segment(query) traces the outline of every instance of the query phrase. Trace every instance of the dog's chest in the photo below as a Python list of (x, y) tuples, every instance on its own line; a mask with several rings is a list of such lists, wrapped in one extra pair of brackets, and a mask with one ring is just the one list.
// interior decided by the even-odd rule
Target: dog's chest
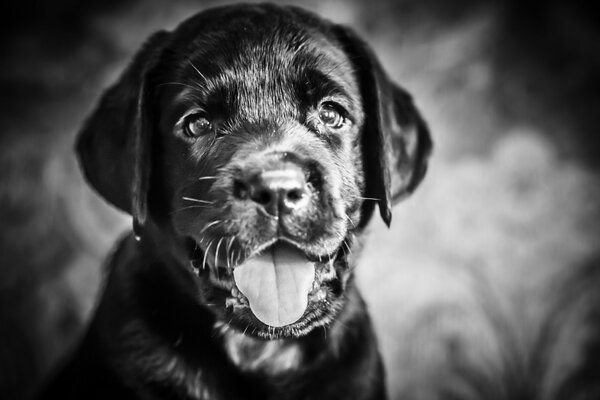
[(281, 340), (273, 340), (267, 341), (250, 337), (240, 333), (229, 330), (224, 333), (224, 339), (225, 349), (231, 361), (241, 370), (245, 372), (258, 373), (273, 376), (291, 372), (300, 368), (303, 361), (302, 352), (299, 345), (289, 341)]

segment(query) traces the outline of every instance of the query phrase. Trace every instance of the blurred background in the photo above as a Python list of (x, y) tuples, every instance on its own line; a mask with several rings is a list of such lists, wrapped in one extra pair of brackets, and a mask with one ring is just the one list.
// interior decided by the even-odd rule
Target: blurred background
[[(374, 48), (389, 74), (412, 94), (432, 130), (436, 146), (427, 178), (415, 194), (395, 208), (391, 230), (374, 219), (365, 255), (357, 270), (359, 283), (368, 302), (378, 332), (392, 399), (600, 399), (600, 15), (591, 2), (574, 1), (374, 0), (300, 0), (293, 3), (355, 28)], [(86, 186), (75, 161), (72, 146), (76, 132), (106, 86), (113, 82), (146, 37), (157, 29), (172, 28), (192, 14), (222, 1), (63, 0), (26, 2), (6, 0), (0, 6), (0, 312), (0, 399), (28, 399), (80, 336), (94, 306), (101, 281), (101, 264), (119, 234), (130, 227), (130, 218), (107, 205)]]

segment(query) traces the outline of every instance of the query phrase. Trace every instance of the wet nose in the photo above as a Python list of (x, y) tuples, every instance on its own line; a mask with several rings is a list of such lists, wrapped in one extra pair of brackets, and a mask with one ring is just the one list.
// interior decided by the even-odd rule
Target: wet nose
[(306, 179), (304, 173), (300, 167), (289, 163), (279, 168), (275, 169), (265, 170), (247, 177), (235, 180), (233, 193), (236, 198), (241, 199), (249, 199), (264, 208), (266, 212), (274, 216), (280, 214), (291, 213), (305, 206), (308, 202), (309, 196)]

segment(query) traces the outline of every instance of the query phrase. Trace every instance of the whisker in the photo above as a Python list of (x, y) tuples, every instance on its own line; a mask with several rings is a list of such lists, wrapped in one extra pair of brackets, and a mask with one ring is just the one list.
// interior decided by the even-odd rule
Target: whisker
[(201, 176), (203, 177), (199, 177), (198, 180), (204, 180), (213, 179), (217, 179), (217, 176)]
[(191, 61), (192, 60), (188, 60), (188, 62), (201, 77), (206, 81), (207, 81), (207, 79), (199, 70)]
[(227, 246), (227, 252), (229, 253), (231, 249), (231, 247), (235, 239), (235, 236), (231, 236), (231, 238)]
[(198, 199), (187, 197), (182, 197), (183, 200), (191, 201), (201, 203), (208, 204), (212, 204), (215, 202), (211, 201), (210, 201)]
[(224, 221), (221, 220), (216, 220), (206, 225), (200, 232), (200, 233), (204, 233), (203, 232), (211, 227), (220, 223)]
[(230, 268), (230, 260), (229, 260), (231, 257), (231, 262), (233, 262), (233, 255), (231, 252), (231, 248), (233, 243), (235, 239), (235, 236), (232, 235), (227, 246), (226, 250), (228, 262), (228, 268)]
[(351, 252), (351, 250), (348, 243), (344, 240), (343, 242), (343, 246), (345, 246), (347, 250), (347, 253), (345, 254), (349, 255)]
[(361, 196), (357, 197), (363, 200), (380, 201), (382, 200), (378, 198), (366, 197), (359, 197)]
[(219, 173), (226, 173), (228, 171), (229, 167), (226, 165), (219, 167), (215, 170)]
[(178, 82), (164, 82), (162, 83), (156, 85), (156, 86), (173, 85), (183, 86), (192, 89), (196, 90), (198, 89), (190, 85)]
[(356, 226), (349, 216), (346, 213), (346, 218), (349, 223), (350, 221), (350, 224), (354, 227), (352, 228), (356, 229)]
[(218, 242), (215, 253), (215, 268), (217, 271), (217, 276), (218, 274), (218, 254), (220, 249), (220, 245), (221, 245), (224, 238), (225, 237), (221, 237)]
[(336, 260), (337, 260), (341, 250), (343, 250), (342, 248), (338, 248), (336, 251), (334, 258), (334, 265)]
[(204, 256), (203, 260), (202, 269), (205, 269), (206, 268), (206, 264), (207, 256), (209, 252), (209, 250), (214, 240), (211, 240), (206, 249), (205, 248)]

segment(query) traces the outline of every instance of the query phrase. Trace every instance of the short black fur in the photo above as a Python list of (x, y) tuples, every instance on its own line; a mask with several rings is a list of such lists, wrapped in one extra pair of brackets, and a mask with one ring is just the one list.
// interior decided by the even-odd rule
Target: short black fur
[[(108, 90), (78, 136), (77, 151), (85, 176), (103, 198), (133, 216), (135, 233), (124, 236), (106, 266), (106, 287), (84, 340), (43, 394), (47, 398), (232, 399), (386, 399), (384, 372), (371, 322), (352, 275), (361, 244), (362, 233), (378, 202), (382, 218), (389, 226), (392, 204), (413, 191), (425, 174), (431, 144), (430, 133), (408, 94), (390, 81), (370, 48), (350, 30), (297, 8), (264, 4), (221, 7), (199, 13), (171, 32), (158, 32), (148, 41), (115, 85)], [(299, 254), (314, 267), (315, 277), (304, 314), (294, 322), (272, 326), (257, 317), (244, 296), (237, 294), (233, 271), (262, 252), (271, 250)], [(192, 137), (185, 125), (201, 117), (211, 126)], [(339, 124), (331, 126), (320, 116), (323, 106), (335, 111)]]

